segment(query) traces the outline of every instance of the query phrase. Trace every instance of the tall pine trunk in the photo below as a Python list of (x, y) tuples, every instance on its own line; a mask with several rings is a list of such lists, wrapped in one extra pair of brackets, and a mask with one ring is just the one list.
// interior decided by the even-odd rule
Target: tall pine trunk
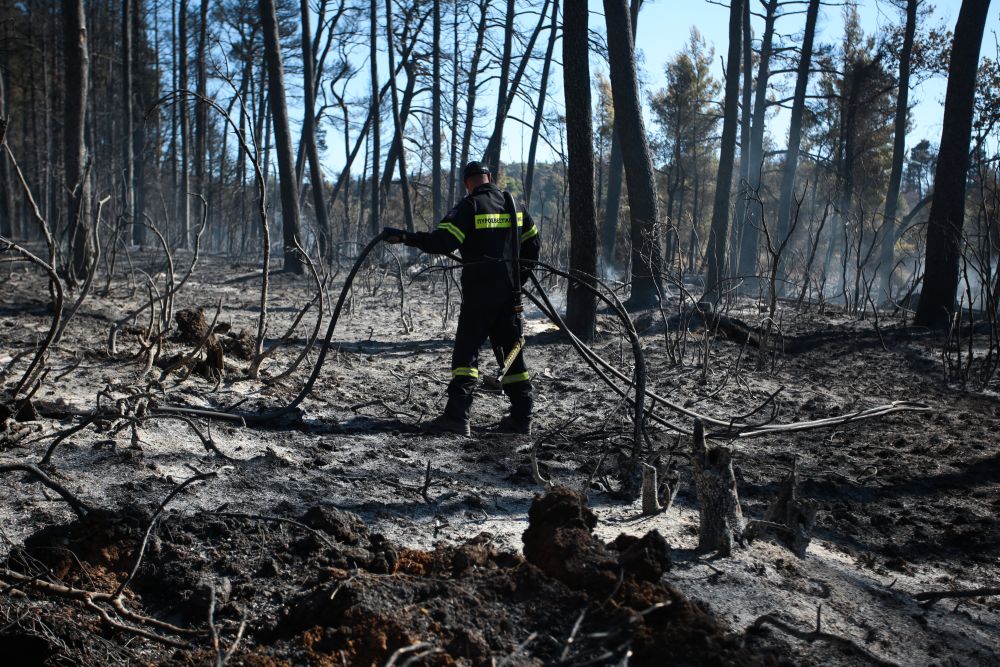
[[(302, 243), (292, 145), (285, 95), (284, 76), (275, 6), (275, 0), (259, 0), (264, 40), (264, 52), (268, 76), (269, 100), (273, 122), (275, 143), (277, 154), (282, 206), (283, 258), (283, 270), (290, 273), (301, 274), (305, 265), (294, 245)], [(266, 272), (270, 267), (263, 267)]]
[(196, 91), (199, 98), (195, 105), (195, 145), (194, 156), (195, 184), (196, 191), (206, 197), (206, 180), (205, 171), (207, 147), (207, 114), (208, 106), (201, 101), (207, 96), (207, 68), (206, 61), (208, 10), (209, 0), (202, 0), (200, 6), (198, 39), (196, 53)]
[[(395, 52), (391, 0), (386, 0), (386, 28), (389, 68), (391, 74), (390, 83), (393, 122), (398, 146), (398, 152), (396, 157), (398, 161), (403, 208), (405, 229), (410, 232), (414, 232), (413, 213), (410, 197), (409, 182), (407, 177), (405, 148), (403, 144), (403, 138), (404, 126), (400, 116), (400, 102), (395, 73)], [(386, 176), (391, 179), (391, 168), (387, 167)], [(411, 81), (415, 79), (414, 75), (410, 72), (409, 76)]]
[(626, 0), (604, 0), (612, 94), (615, 114), (615, 127), (621, 140), (623, 161), (629, 195), (631, 225), (630, 229), (632, 282), (629, 308), (641, 308), (653, 305), (658, 301), (662, 259), (658, 227), (659, 221), (658, 203), (649, 146), (640, 104), (631, 21)]
[(724, 105), (723, 127), (714, 201), (706, 253), (705, 293), (703, 300), (716, 305), (722, 297), (726, 251), (730, 214), (730, 199), (738, 120), (739, 76), (742, 29), (742, 4), (747, 0), (732, 0), (730, 6), (728, 59), (726, 63), (726, 83)]
[(889, 182), (883, 214), (882, 234), (878, 274), (882, 300), (888, 300), (891, 295), (891, 281), (894, 265), (894, 249), (896, 238), (896, 219), (901, 182), (903, 162), (905, 157), (905, 138), (907, 125), (910, 69), (912, 50), (916, 27), (918, 0), (907, 0), (903, 47), (900, 53), (898, 88), (894, 120), (894, 131), (893, 154)]
[(63, 34), (64, 38), (65, 96), (63, 119), (64, 123), (64, 153), (68, 237), (71, 245), (71, 258), (70, 273), (71, 279), (82, 279), (86, 272), (90, 252), (89, 199), (90, 191), (87, 170), (88, 153), (85, 118), (88, 100), (89, 78), (88, 36), (83, 0), (62, 0)]
[[(623, 162), (621, 144), (618, 132), (613, 123), (607, 182), (607, 195), (601, 232), (602, 264), (605, 273), (609, 273), (614, 269), (622, 190)], [(633, 44), (636, 38), (638, 14), (643, 0), (632, 0), (630, 7), (630, 14)]]
[[(502, 65), (502, 75), (504, 79), (501, 83), (503, 90), (499, 100), (498, 112), (490, 139), (485, 154), (484, 161), (491, 169), (494, 174), (498, 173), (501, 148), (506, 117), (511, 109), (522, 80), (532, 56), (534, 47), (545, 23), (545, 18), (550, 0), (545, 0), (539, 13), (539, 19), (526, 45), (514, 75), (510, 77), (509, 66)], [(512, 33), (513, 29), (512, 8), (514, 3), (510, 1), (508, 15), (508, 28)], [(509, 85), (506, 78), (510, 78)]]
[(471, 141), (474, 123), (478, 83), (478, 73), (485, 34), (489, 7), (491, 0), (479, 0), (480, 16), (476, 31), (476, 42), (472, 52), (472, 57), (469, 67), (466, 86), (467, 90), (466, 104), (461, 153), (456, 181), (461, 179), (461, 170), (468, 161), (471, 145)]
[(966, 184), (980, 49), (990, 0), (963, 0), (956, 24), (950, 62), (939, 155), (935, 172), (934, 191), (928, 223), (923, 285), (914, 324), (935, 328), (947, 327), (954, 311), (962, 248)]
[[(594, 276), (597, 268), (597, 233), (594, 197), (594, 165), (588, 34), (588, 8), (586, 3), (570, 1), (565, 6), (563, 14), (563, 74), (566, 109), (570, 230), (570, 269), (575, 275)], [(566, 322), (570, 329), (583, 340), (590, 340), (594, 337), (596, 316), (596, 296), (581, 284), (570, 281), (567, 294)]]
[[(15, 212), (9, 161), (5, 150), (0, 149), (0, 234), (10, 239), (14, 237), (14, 220)], [(4, 55), (0, 54), (0, 120), (6, 122), (8, 118), (6, 107)]]
[[(778, 243), (787, 238), (792, 230), (792, 206), (802, 133), (802, 123), (811, 64), (820, 0), (809, 0), (805, 28), (801, 48), (789, 124), (788, 143), (783, 170), (777, 217), (777, 229), (776, 238)], [(783, 285), (786, 273), (784, 265), (785, 257), (779, 258), (778, 276)]]
[(180, 199), (181, 227), (181, 240), (180, 248), (191, 248), (190, 208), (188, 193), (190, 189), (190, 180), (189, 155), (190, 151), (188, 121), (188, 109), (189, 105), (186, 95), (188, 87), (187, 0), (180, 0), (178, 11), (178, 24), (177, 28), (179, 41), (178, 49), (179, 53), (179, 88), (185, 96), (182, 104), (178, 105), (180, 140), (180, 191), (178, 195)]
[(309, 0), (301, 0), (301, 37), (304, 85), (303, 136), (309, 166), (310, 180), (319, 244), (320, 254), (325, 257), (329, 257), (331, 231), (326, 208), (324, 181), (316, 142), (315, 119), (314, 57), (311, 37)]
[(512, 54), (512, 44), (514, 28), (514, 18), (516, 9), (515, 0), (507, 0), (504, 27), (504, 33), (503, 50), (501, 58), (499, 76), (499, 89), (497, 99), (497, 106), (493, 130), (484, 155), (483, 160), (490, 169), (495, 180), (498, 176), (500, 152), (503, 128), (507, 112), (506, 102), (509, 88)]
[[(373, 236), (379, 232), (380, 222), (380, 196), (378, 178), (380, 155), (380, 135), (381, 131), (380, 116), (380, 100), (378, 80), (377, 54), (378, 34), (377, 18), (378, 14), (378, 5), (377, 0), (371, 0), (370, 7), (370, 24), (369, 28), (370, 36), (371, 108), (370, 112), (372, 120), (371, 147), (372, 160), (370, 218), (369, 230)], [(394, 76), (394, 72), (390, 72), (390, 76)]]
[(742, 226), (738, 259), (737, 272), (739, 276), (756, 275), (759, 246), (759, 237), (760, 225), (764, 222), (758, 218), (760, 211), (759, 205), (749, 199), (760, 189), (764, 158), (763, 146), (767, 103), (767, 86), (769, 78), (769, 70), (778, 0), (768, 0), (765, 10), (765, 28), (762, 36), (752, 118), (747, 170), (747, 186), (745, 214), (739, 222)]
[(431, 151), (432, 187), (432, 219), (435, 224), (442, 218), (442, 184), (441, 151), (442, 136), (441, 129), (442, 120), (441, 113), (441, 19), (440, 0), (433, 0), (432, 19), (433, 42), (432, 71), (432, 142)]
[(538, 97), (529, 145), (528, 158), (524, 181), (524, 206), (530, 210), (530, 203), (533, 186), (536, 157), (547, 93), (549, 76), (555, 44), (558, 34), (558, 22), (559, 0), (553, 0), (549, 39), (543, 64)]

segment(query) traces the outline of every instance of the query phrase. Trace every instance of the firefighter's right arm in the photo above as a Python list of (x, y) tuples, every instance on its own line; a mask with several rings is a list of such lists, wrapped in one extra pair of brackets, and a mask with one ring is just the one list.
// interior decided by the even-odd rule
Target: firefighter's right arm
[(464, 241), (469, 230), (464, 208), (467, 204), (463, 201), (449, 211), (432, 232), (419, 232), (407, 234), (404, 243), (431, 254), (444, 254), (452, 252), (460, 247)]

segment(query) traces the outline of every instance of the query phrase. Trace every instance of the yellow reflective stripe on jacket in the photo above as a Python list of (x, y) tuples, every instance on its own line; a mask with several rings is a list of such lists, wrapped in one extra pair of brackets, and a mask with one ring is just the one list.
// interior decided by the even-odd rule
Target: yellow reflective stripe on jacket
[[(498, 229), (510, 227), (510, 215), (507, 213), (492, 213), (488, 214), (478, 214), (474, 216), (475, 229)], [(517, 223), (518, 227), (523, 226), (523, 212), (517, 212)]]
[(460, 367), (452, 369), (452, 377), (466, 377), (477, 378), (479, 377), (479, 373), (477, 368), (469, 367)]
[(461, 244), (465, 239), (465, 235), (459, 228), (454, 225), (450, 223), (443, 222), (438, 225), (438, 229), (441, 229), (447, 231), (457, 238)]
[(521, 373), (505, 375), (502, 380), (501, 384), (505, 385), (530, 380), (529, 372), (526, 371)]
[(520, 239), (522, 243), (532, 238), (538, 234), (538, 228), (534, 226), (521, 234)]

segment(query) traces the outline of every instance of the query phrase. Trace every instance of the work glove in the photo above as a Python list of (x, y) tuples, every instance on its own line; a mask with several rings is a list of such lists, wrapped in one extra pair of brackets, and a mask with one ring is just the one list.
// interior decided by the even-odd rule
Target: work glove
[(385, 227), (382, 232), (383, 238), (386, 243), (395, 244), (404, 243), (409, 245), (410, 235), (405, 230), (389, 227)]

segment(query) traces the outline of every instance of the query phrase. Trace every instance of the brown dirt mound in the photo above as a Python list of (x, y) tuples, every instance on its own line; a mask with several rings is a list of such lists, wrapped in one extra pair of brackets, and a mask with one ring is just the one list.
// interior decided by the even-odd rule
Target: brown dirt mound
[[(215, 599), (215, 625), (230, 630), (250, 609), (252, 622), (234, 660), (243, 664), (385, 664), (397, 650), (425, 665), (486, 665), (503, 661), (512, 665), (618, 663), (628, 654), (637, 665), (690, 664), (758, 665), (774, 661), (750, 652), (703, 608), (659, 580), (670, 567), (669, 545), (654, 531), (641, 538), (622, 536), (606, 545), (590, 534), (596, 522), (583, 497), (567, 489), (557, 489), (534, 500), (524, 538), (526, 558), (496, 550), (488, 533), (457, 546), (440, 546), (432, 551), (401, 550), (368, 529), (357, 516), (329, 507), (314, 507), (296, 521), (238, 515), (201, 514), (187, 517), (163, 516), (132, 586), (130, 604), (145, 615), (204, 631), (211, 598)], [(137, 514), (96, 512), (86, 518), (40, 531), (26, 541), (26, 550), (61, 576), (74, 577), (83, 586), (107, 591), (125, 576), (146, 523)], [(163, 650), (154, 662), (187, 665), (207, 657), (205, 642), (196, 641), (190, 648), (173, 651), (150, 643), (143, 647), (146, 662), (150, 651)], [(109, 576), (87, 580), (77, 574), (103, 568)], [(73, 660), (64, 648), (51, 644), (45, 650)], [(80, 614), (81, 627), (96, 627), (96, 619)]]
[(208, 331), (208, 323), (205, 317), (205, 313), (203, 308), (188, 308), (180, 310), (175, 313), (175, 319), (177, 326), (177, 331), (176, 338), (179, 342), (192, 343), (198, 343), (204, 338)]
[(256, 338), (251, 334), (245, 330), (241, 330), (235, 334), (231, 332), (227, 333), (225, 338), (222, 339), (222, 346), (226, 354), (235, 358), (248, 361), (254, 358), (256, 347)]

